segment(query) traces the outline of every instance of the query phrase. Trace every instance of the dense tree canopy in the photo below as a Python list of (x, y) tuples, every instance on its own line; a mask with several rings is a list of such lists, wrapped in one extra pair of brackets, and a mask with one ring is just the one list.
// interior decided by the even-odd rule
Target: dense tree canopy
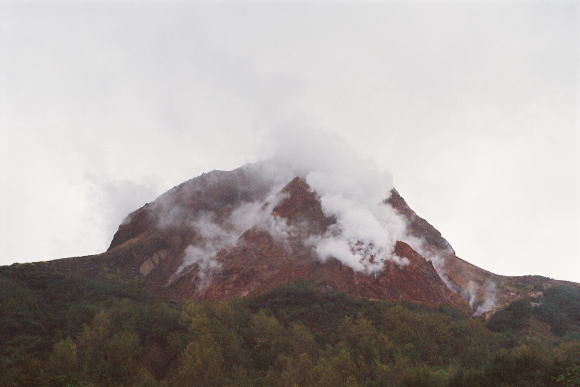
[[(178, 306), (154, 298), (137, 285), (118, 281), (113, 277), (89, 280), (60, 272), (48, 265), (34, 264), (0, 269), (0, 382), (7, 386), (316, 386), (541, 386), (550, 385), (577, 386), (579, 377), (580, 342), (576, 336), (579, 314), (577, 289), (550, 289), (536, 308), (527, 300), (518, 301), (497, 314), (488, 322), (467, 317), (456, 311), (447, 309), (434, 310), (416, 305), (353, 299), (340, 294), (319, 292), (306, 283), (292, 284), (259, 297), (218, 303), (194, 303)], [(551, 340), (532, 339), (527, 332), (535, 322), (552, 327)]]

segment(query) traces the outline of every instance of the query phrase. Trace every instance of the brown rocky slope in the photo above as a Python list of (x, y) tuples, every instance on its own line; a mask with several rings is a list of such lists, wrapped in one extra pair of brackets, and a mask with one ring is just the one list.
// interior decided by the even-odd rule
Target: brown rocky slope
[[(488, 313), (518, 298), (539, 292), (558, 282), (540, 277), (503, 277), (479, 268), (457, 257), (449, 244), (434, 227), (413, 212), (395, 189), (385, 203), (393, 207), (406, 221), (409, 234), (422, 241), (421, 254), (404, 241), (397, 241), (394, 251), (397, 256), (409, 260), (407, 265), (386, 261), (381, 271), (370, 273), (358, 272), (334, 259), (321, 260), (308, 242), (310, 237), (323, 234), (336, 220), (324, 215), (317, 195), (300, 176), (289, 180), (273, 200), (271, 180), (261, 178), (259, 169), (243, 167), (233, 171), (213, 171), (179, 185), (130, 215), (117, 231), (107, 252), (95, 256), (59, 261), (61, 265), (81, 264), (144, 280), (147, 286), (167, 299), (177, 302), (192, 300), (221, 300), (265, 293), (279, 286), (298, 281), (309, 281), (320, 289), (341, 292), (354, 297), (416, 302), (433, 307), (447, 305), (472, 313), (481, 314)], [(276, 229), (253, 224), (234, 226), (230, 221), (235, 213), (246, 203), (259, 203), (259, 211), (269, 216), (269, 221), (280, 222), (294, 230), (281, 238)], [(208, 234), (208, 229), (217, 228), (217, 232)], [(199, 223), (200, 216), (207, 223)], [(196, 259), (191, 260), (192, 250)]]

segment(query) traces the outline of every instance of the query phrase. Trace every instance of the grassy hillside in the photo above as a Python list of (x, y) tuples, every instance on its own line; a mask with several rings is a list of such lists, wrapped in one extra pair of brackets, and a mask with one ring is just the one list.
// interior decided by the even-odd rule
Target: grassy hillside
[(362, 386), (511, 386), (580, 385), (579, 293), (577, 288), (558, 287), (548, 290), (542, 298), (518, 301), (497, 314), (488, 322), (469, 318), (452, 309), (434, 310), (412, 304), (394, 304), (381, 301), (357, 300), (339, 294), (318, 292), (307, 283), (292, 284), (257, 298), (220, 303), (174, 305), (153, 297), (140, 284), (122, 281), (112, 274), (87, 276), (48, 262), (0, 267), (0, 384), (7, 386)]

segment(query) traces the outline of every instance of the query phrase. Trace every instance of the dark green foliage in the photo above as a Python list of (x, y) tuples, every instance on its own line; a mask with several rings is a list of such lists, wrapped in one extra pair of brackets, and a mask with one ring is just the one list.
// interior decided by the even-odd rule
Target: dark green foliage
[[(109, 279), (88, 279), (60, 272), (46, 264), (5, 268), (0, 269), (0, 333), (3, 341), (0, 351), (0, 386), (263, 386), (282, 387), (305, 386), (526, 386), (577, 385), (580, 343), (568, 335), (558, 344), (542, 344), (527, 340), (519, 331), (529, 320), (532, 310), (528, 301), (514, 303), (494, 317), (487, 325), (500, 333), (490, 330), (483, 321), (466, 317), (457, 311), (446, 308), (435, 310), (415, 305), (353, 299), (340, 294), (320, 292), (307, 283), (289, 285), (257, 298), (220, 303), (192, 303), (179, 307), (151, 298), (144, 289)], [(546, 311), (556, 308), (570, 319), (577, 314), (576, 303), (566, 299), (566, 291), (547, 292), (543, 302)], [(547, 322), (556, 320), (543, 315)]]
[[(529, 343), (515, 348), (509, 351), (503, 349), (497, 353), (492, 361), (483, 368), (459, 371), (449, 381), (449, 386), (542, 386), (565, 385), (564, 381), (570, 376), (574, 377), (573, 370), (578, 359), (571, 355), (556, 357), (558, 352), (544, 345), (537, 343)], [(567, 370), (572, 370), (570, 374), (566, 374)]]
[(513, 302), (506, 308), (495, 313), (491, 318), (487, 326), (492, 330), (495, 331), (518, 330), (523, 328), (527, 325), (532, 313), (532, 308), (530, 302), (522, 299)]
[[(168, 308), (167, 304), (156, 303), (139, 285), (112, 279), (81, 276), (74, 273), (61, 271), (53, 264), (41, 263), (19, 264), (0, 268), (0, 383), (8, 384), (12, 378), (22, 379), (20, 373), (26, 372), (28, 378), (34, 378), (40, 371), (36, 369), (31, 359), (47, 359), (55, 343), (68, 337), (73, 337), (81, 333), (84, 324), (90, 323), (100, 310), (131, 300), (143, 309)], [(135, 310), (127, 310), (124, 316), (119, 316), (118, 320), (139, 321), (142, 330), (137, 333), (153, 334), (151, 330), (160, 325), (167, 326), (166, 322), (153, 325), (146, 315)], [(25, 384), (34, 384), (34, 380), (29, 380)], [(174, 309), (173, 315), (180, 314)], [(65, 376), (58, 380), (68, 380)], [(170, 313), (157, 313), (165, 316)]]
[(576, 386), (580, 386), (580, 365), (574, 364), (569, 367), (560, 375), (556, 379), (556, 381), (568, 387)]
[(323, 293), (316, 290), (308, 283), (295, 283), (278, 288), (267, 294), (249, 302), (248, 307), (254, 311), (262, 309), (267, 309), (281, 321), (285, 322), (296, 321), (306, 324), (320, 332), (328, 334), (334, 331), (346, 316), (354, 316), (362, 310), (368, 308), (369, 301), (356, 300), (339, 293)]
[(535, 315), (541, 320), (547, 323), (551, 326), (553, 332), (559, 335), (565, 334), (571, 327), (574, 322), (577, 326), (580, 321), (580, 288), (576, 287), (570, 287), (560, 286), (551, 288), (546, 290), (540, 306), (535, 309)]

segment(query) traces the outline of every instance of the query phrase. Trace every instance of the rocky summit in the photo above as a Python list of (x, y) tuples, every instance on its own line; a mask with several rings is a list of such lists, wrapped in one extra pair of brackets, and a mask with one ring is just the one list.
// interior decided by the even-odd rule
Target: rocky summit
[[(316, 240), (336, 226), (337, 219), (324, 213), (319, 196), (301, 176), (289, 177), (285, 184), (273, 183), (273, 179), (264, 177), (264, 170), (255, 166), (247, 166), (231, 171), (212, 171), (175, 187), (131, 214), (119, 227), (107, 251), (98, 255), (60, 261), (60, 265), (80, 265), (93, 270), (109, 270), (134, 279), (142, 279), (149, 288), (166, 299), (179, 303), (191, 300), (222, 300), (264, 294), (282, 285), (297, 282), (308, 282), (320, 290), (345, 293), (351, 297), (413, 302), (432, 307), (446, 305), (462, 310), (467, 314), (487, 315), (517, 299), (538, 293), (560, 282), (539, 276), (509, 277), (497, 275), (473, 265), (458, 257), (450, 245), (433, 226), (414, 212), (395, 189), (385, 193), (384, 207), (394, 211), (406, 224), (408, 240), (397, 240), (390, 254), (398, 260), (384, 259), (377, 268), (377, 256), (370, 253), (364, 259), (373, 264), (373, 270), (356, 269), (332, 257), (322, 259), (315, 248)], [(353, 251), (366, 248), (355, 242), (351, 247)]]
[(533, 276), (510, 277), (493, 274), (457, 257), (452, 247), (432, 225), (412, 211), (385, 174), (364, 172), (355, 177), (352, 167), (338, 173), (335, 164), (309, 171), (258, 163), (227, 172), (214, 171), (180, 184), (126, 217), (118, 229), (106, 253), (0, 267), (0, 386), (290, 386), (557, 386), (577, 385), (580, 324), (580, 284)]

